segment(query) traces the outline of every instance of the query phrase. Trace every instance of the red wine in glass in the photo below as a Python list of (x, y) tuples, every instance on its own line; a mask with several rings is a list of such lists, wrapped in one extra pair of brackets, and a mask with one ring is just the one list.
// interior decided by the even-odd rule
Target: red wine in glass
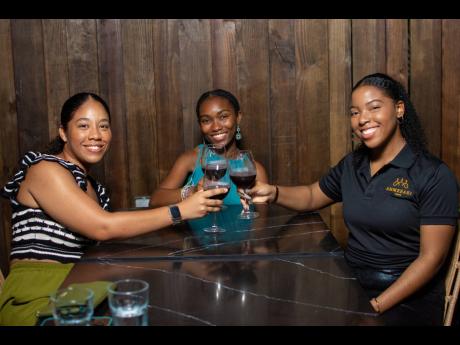
[(226, 196), (227, 196), (230, 189), (230, 185), (228, 182), (224, 182), (216, 181), (218, 182), (207, 184), (204, 189), (205, 190), (207, 190), (221, 188), (227, 188), (227, 192), (215, 195), (212, 197), (210, 198), (215, 199), (223, 200)]
[[(246, 190), (251, 188), (255, 183), (256, 175), (257, 173), (256, 164), (252, 154), (250, 150), (239, 150), (229, 158), (229, 174), (231, 179), (235, 184), (238, 188), (243, 189), (246, 193)], [(239, 216), (240, 219), (250, 219), (257, 218), (259, 214), (255, 211), (253, 211), (243, 208), (243, 210)], [(251, 198), (249, 196), (246, 199), (250, 209), (253, 206)]]
[(238, 188), (246, 189), (250, 189), (255, 183), (256, 174), (252, 172), (245, 172), (233, 171), (229, 174), (231, 179), (235, 184)]
[[(225, 158), (219, 157), (219, 159), (212, 159), (212, 156), (209, 156), (206, 162), (204, 174), (203, 187), (204, 190), (207, 190), (219, 188), (227, 188), (227, 192), (216, 195), (211, 198), (223, 200), (228, 193), (230, 189), (230, 180), (228, 174), (226, 174), (227, 170), (227, 161)], [(216, 212), (213, 212), (213, 221), (211, 226), (203, 229), (205, 232), (212, 233), (217, 233), (226, 231), (225, 229), (217, 225), (216, 220)]]
[(219, 180), (223, 177), (224, 177), (227, 171), (227, 166), (226, 161), (216, 161), (207, 164), (204, 172), (207, 178), (214, 181), (215, 180)]

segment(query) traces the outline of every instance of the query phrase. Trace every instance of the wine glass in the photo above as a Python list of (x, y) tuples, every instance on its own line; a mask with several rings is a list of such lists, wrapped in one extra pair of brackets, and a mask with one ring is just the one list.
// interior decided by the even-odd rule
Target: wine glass
[[(203, 189), (207, 190), (219, 188), (227, 188), (227, 192), (216, 195), (211, 198), (223, 200), (228, 193), (230, 189), (230, 181), (229, 177), (227, 173), (227, 168), (228, 164), (225, 155), (220, 155), (209, 154), (207, 158), (204, 170), (204, 174)], [(213, 212), (213, 221), (211, 226), (203, 229), (206, 233), (218, 233), (227, 231), (222, 227), (217, 225), (216, 222), (217, 212)]]
[[(225, 161), (227, 164), (226, 157), (226, 150), (225, 145), (209, 144), (204, 144), (201, 151), (200, 162), (203, 173), (205, 175), (206, 166), (215, 162), (221, 162)], [(221, 169), (220, 171), (225, 175), (227, 167), (225, 165), (225, 171)], [(222, 205), (221, 208), (222, 210), (226, 209), (226, 205)], [(211, 169), (213, 169), (213, 165), (211, 165)], [(228, 179), (229, 183), (231, 181)]]
[(205, 173), (205, 169), (208, 162), (225, 160), (226, 152), (225, 146), (223, 145), (209, 144), (204, 144), (201, 150), (200, 162), (203, 173), (204, 174)]
[[(251, 150), (241, 150), (233, 155), (229, 161), (229, 169), (230, 177), (237, 187), (243, 189), (246, 193), (246, 190), (251, 188), (255, 184), (256, 174), (257, 174), (255, 162)], [(253, 219), (259, 216), (258, 212), (250, 211), (253, 206), (252, 200), (249, 196), (245, 197), (249, 205), (249, 210), (243, 209), (239, 216), (240, 219)]]

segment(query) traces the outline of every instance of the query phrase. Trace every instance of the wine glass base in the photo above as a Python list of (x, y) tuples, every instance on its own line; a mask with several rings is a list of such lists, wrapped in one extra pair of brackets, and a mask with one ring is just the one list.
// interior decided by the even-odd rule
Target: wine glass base
[(253, 219), (259, 217), (259, 213), (257, 212), (243, 212), (237, 217), (240, 219)]
[(218, 226), (210, 226), (212, 227), (204, 228), (203, 230), (204, 232), (209, 233), (221, 233), (226, 231), (227, 230)]

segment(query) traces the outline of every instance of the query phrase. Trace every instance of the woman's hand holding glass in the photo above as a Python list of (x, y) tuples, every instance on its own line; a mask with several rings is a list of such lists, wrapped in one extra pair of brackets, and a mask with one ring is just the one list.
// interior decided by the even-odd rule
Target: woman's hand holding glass
[(204, 190), (200, 190), (196, 192), (192, 195), (183, 201), (178, 204), (181, 214), (183, 219), (190, 219), (199, 218), (204, 216), (210, 212), (216, 212), (220, 211), (222, 204), (222, 200), (214, 199), (220, 195), (228, 193), (229, 188), (216, 188), (214, 189)]
[[(249, 195), (251, 198), (253, 203), (269, 203), (273, 202), (276, 196), (276, 186), (268, 184), (258, 181), (256, 181), (256, 183), (252, 188), (245, 191), (245, 193)], [(241, 193), (240, 189), (239, 192)]]

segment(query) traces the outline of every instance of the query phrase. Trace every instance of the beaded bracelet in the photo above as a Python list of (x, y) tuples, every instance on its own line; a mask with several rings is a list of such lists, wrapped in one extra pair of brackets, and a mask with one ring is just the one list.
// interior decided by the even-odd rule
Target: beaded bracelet
[(187, 198), (192, 194), (194, 193), (196, 187), (193, 185), (185, 185), (181, 190), (181, 200), (185, 200)]

